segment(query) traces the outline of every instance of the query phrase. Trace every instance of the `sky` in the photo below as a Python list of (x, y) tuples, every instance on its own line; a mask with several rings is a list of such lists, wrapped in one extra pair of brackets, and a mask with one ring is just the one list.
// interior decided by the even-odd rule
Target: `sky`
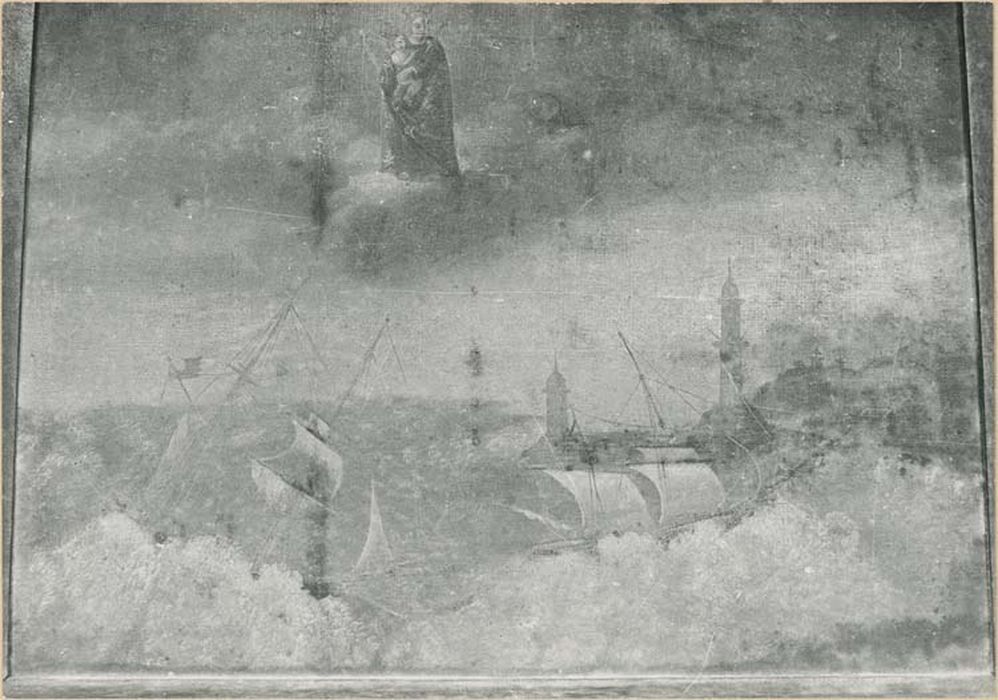
[[(376, 270), (357, 270), (341, 230), (330, 229), (317, 247), (302, 238), (309, 186), (290, 163), (306, 158), (317, 132), (334, 145), (335, 166), (348, 186), (335, 195), (345, 207), (394, 206), (400, 186), (370, 176), (377, 167), (377, 95), (365, 49), (403, 22), (396, 9), (275, 7), (83, 6), (41, 8), (31, 152), (20, 395), (22, 407), (67, 410), (114, 403), (158, 403), (169, 356), (227, 357), (242, 345), (303, 279), (297, 305), (329, 366), (330, 395), (347, 386), (384, 317), (389, 317), (403, 372), (382, 356), (365, 385), (369, 393), (464, 401), (473, 396), (507, 403), (516, 412), (541, 413), (543, 383), (556, 357), (580, 413), (626, 421), (644, 421), (642, 404), (633, 397), (637, 376), (616, 335), (623, 331), (658, 378), (662, 411), (677, 425), (695, 421), (717, 396), (718, 299), (729, 261), (742, 294), (749, 386), (757, 386), (776, 374), (764, 347), (768, 327), (781, 321), (832, 334), (885, 310), (914, 319), (965, 318), (970, 334), (974, 305), (953, 13), (948, 8), (434, 8), (430, 26), (448, 51), (453, 79), (458, 150), (466, 170), (481, 171), (486, 151), (515, 173), (512, 196), (486, 204), (481, 220), (505, 220), (508, 201), (518, 207), (518, 237), (473, 230), (446, 241), (427, 228), (416, 243)], [(497, 135), (512, 131), (525, 97), (542, 90), (581, 114), (603, 160), (598, 199), (574, 198), (561, 135), (533, 133), (529, 157), (549, 157), (542, 170)], [(473, 345), (483, 350), (485, 371), (473, 378), (464, 360)], [(665, 382), (692, 392), (681, 400)]]

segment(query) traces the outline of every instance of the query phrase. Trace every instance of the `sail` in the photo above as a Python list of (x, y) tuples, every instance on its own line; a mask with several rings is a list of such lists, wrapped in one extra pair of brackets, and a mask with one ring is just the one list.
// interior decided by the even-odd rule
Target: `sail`
[(145, 487), (144, 497), (150, 507), (157, 507), (169, 501), (171, 489), (175, 490), (188, 473), (190, 455), (197, 432), (197, 427), (190, 413), (185, 413), (178, 421), (156, 470)]
[(284, 480), (325, 504), (329, 503), (337, 494), (342, 483), (343, 463), (342, 457), (314, 433), (297, 421), (294, 421), (294, 439), (288, 449), (276, 456), (261, 460), (269, 468)]
[(628, 461), (632, 464), (649, 464), (691, 462), (698, 462), (702, 460), (693, 448), (669, 446), (665, 447), (635, 447), (628, 453)]
[[(296, 421), (294, 422), (295, 438), (291, 448), (297, 449), (307, 456), (323, 469), (328, 477), (330, 490), (328, 496), (331, 500), (335, 496), (341, 486), (343, 469), (343, 458), (321, 439)], [(329, 426), (319, 419), (315, 418), (324, 425), (327, 435)]]
[(593, 472), (585, 470), (575, 471), (550, 470), (543, 470), (572, 494), (579, 508), (582, 520), (581, 529), (601, 532), (624, 531), (638, 529), (653, 522), (639, 490), (627, 474)]
[(353, 569), (354, 573), (379, 573), (390, 567), (393, 557), (387, 538), (384, 531), (374, 487), (372, 482), (371, 491), (369, 525), (367, 536), (363, 549)]
[(173, 467), (183, 464), (194, 440), (194, 430), (192, 430), (190, 414), (185, 413), (179, 420), (161, 460), (161, 466)]
[(267, 468), (255, 461), (251, 466), (251, 474), (259, 493), (270, 507), (281, 512), (290, 512), (299, 504), (304, 495)]
[(715, 513), (723, 506), (725, 498), (723, 487), (713, 470), (705, 463), (684, 463), (682, 464), (647, 464), (637, 465), (632, 468), (653, 483), (659, 495), (660, 503), (659, 524), (665, 527), (673, 526)]

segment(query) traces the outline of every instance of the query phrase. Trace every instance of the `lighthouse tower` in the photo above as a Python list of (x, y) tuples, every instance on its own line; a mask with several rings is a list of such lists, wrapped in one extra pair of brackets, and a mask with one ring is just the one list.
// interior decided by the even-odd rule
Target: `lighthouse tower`
[(557, 445), (564, 441), (570, 429), (567, 382), (558, 369), (557, 360), (555, 360), (554, 368), (547, 380), (545, 388), (546, 400), (546, 437), (552, 444)]
[(730, 259), (728, 265), (728, 276), (722, 287), (720, 303), (721, 307), (721, 338), (718, 344), (720, 360), (720, 381), (719, 404), (722, 409), (737, 405), (743, 384), (742, 351), (745, 344), (742, 339), (740, 325), (740, 313), (741, 301), (738, 289), (733, 280)]

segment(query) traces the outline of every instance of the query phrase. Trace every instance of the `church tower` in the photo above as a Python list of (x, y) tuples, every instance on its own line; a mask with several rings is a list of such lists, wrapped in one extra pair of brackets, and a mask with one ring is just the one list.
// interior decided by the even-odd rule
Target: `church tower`
[(553, 444), (557, 445), (563, 442), (570, 430), (567, 383), (565, 379), (558, 369), (556, 359), (554, 369), (547, 380), (545, 388), (546, 400), (546, 437)]
[(730, 259), (728, 265), (728, 275), (721, 292), (721, 337), (718, 345), (720, 358), (720, 383), (719, 404), (722, 409), (731, 407), (737, 404), (743, 385), (742, 352), (744, 345), (741, 334), (740, 323), (740, 312), (741, 302), (738, 289), (733, 280)]

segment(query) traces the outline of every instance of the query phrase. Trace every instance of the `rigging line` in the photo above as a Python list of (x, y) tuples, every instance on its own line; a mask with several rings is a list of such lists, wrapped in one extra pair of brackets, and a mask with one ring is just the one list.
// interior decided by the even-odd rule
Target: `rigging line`
[[(234, 364), (238, 364), (241, 357), (245, 354), (252, 356), (256, 351), (255, 347), (262, 342), (273, 326), (281, 312), (279, 309), (262, 327), (258, 328), (231, 358), (226, 366), (230, 366)], [(222, 376), (229, 376), (229, 373), (222, 373), (213, 376), (211, 380), (196, 394), (195, 400), (200, 399)]]
[(706, 405), (709, 406), (710, 402), (703, 397), (701, 397), (694, 393), (675, 386), (666, 380), (663, 374), (651, 363), (644, 358), (649, 367), (660, 377), (660, 383), (664, 385), (675, 393), (678, 398), (689, 408), (696, 414), (701, 415), (704, 409), (700, 407), (695, 406), (683, 396), (682, 392), (699, 399)]
[[(279, 336), (280, 330), (288, 315), (292, 302), (288, 301), (283, 306), (274, 321), (267, 336), (254, 354), (250, 356), (242, 367), (232, 366), (238, 376), (236, 382), (226, 395), (231, 398), (246, 383), (255, 384), (250, 377), (251, 373), (263, 358), (271, 352)], [(251, 398), (255, 399), (251, 392)]]
[[(325, 369), (329, 369), (316, 349), (314, 341), (310, 337), (301, 317), (298, 313), (296, 309), (293, 308), (296, 323), (295, 330), (298, 336), (299, 344), (305, 344), (301, 341), (303, 336), (308, 340), (312, 347), (313, 353)], [(307, 365), (312, 401), (317, 401), (320, 383), (320, 379), (317, 370), (312, 364)]]
[(303, 332), (311, 347), (313, 353), (325, 369), (329, 371), (329, 366), (320, 352), (317, 345), (314, 340), (296, 306), (292, 304), (291, 309), (296, 319), (301, 332)]
[(700, 401), (706, 405), (710, 405), (710, 400), (705, 397), (705, 396), (676, 385), (669, 385), (669, 388), (694, 398)]
[[(593, 465), (589, 465), (588, 471), (589, 481), (589, 492), (590, 504), (593, 510), (594, 516), (599, 515), (603, 510), (599, 503), (598, 492), (596, 488), (595, 471)], [(594, 518), (593, 527), (598, 529), (598, 525), (595, 516)]]
[(636, 382), (632, 390), (627, 397), (619, 410), (612, 420), (606, 422), (617, 422), (623, 414), (635, 394), (640, 388), (640, 382)]
[(626, 351), (633, 363), (638, 374), (638, 377), (645, 392), (647, 402), (653, 410), (657, 421), (657, 427), (664, 429), (665, 427), (664, 421), (655, 402), (642, 370), (626, 339), (619, 329), (617, 333), (624, 345)]
[(188, 376), (183, 378), (194, 379), (212, 377), (219, 377), (230, 376), (232, 373), (225, 371), (227, 372), (201, 372), (196, 375)]
[(651, 378), (658, 383), (678, 389), (690, 395), (709, 403), (707, 399), (683, 387), (679, 387), (669, 381), (663, 372), (653, 363), (649, 360), (648, 356), (641, 353), (637, 353), (646, 364), (658, 377), (659, 379)]
[(232, 211), (244, 213), (257, 214), (280, 218), (288, 218), (302, 220), (308, 220), (310, 217), (280, 212), (273, 212), (248, 208), (231, 206), (219, 206), (214, 208), (221, 211)]
[(255, 358), (251, 358), (246, 368), (247, 377), (252, 369), (265, 359), (270, 359), (272, 353), (280, 337), (281, 332), (293, 306), (293, 302), (287, 301), (282, 314), (275, 324), (268, 338)]
[(309, 270), (307, 275), (300, 281), (296, 287), (291, 288), (288, 292), (287, 303), (293, 303), (304, 287), (308, 285), (312, 278), (314, 273), (314, 268)]
[(386, 318), (384, 323), (380, 328), (372, 343), (365, 353), (360, 370), (351, 382), (344, 394), (341, 398), (333, 414), (334, 419), (339, 415), (357, 384), (361, 377), (368, 367), (374, 354), (374, 350), (388, 326), (390, 320)]
[(393, 376), (394, 372), (393, 367), (398, 364), (398, 360), (393, 361), (394, 357), (394, 353), (390, 354), (386, 353), (384, 359), (380, 362), (378, 374), (376, 376), (379, 380), (381, 389), (390, 394), (394, 389), (394, 380)]
[(647, 356), (640, 354), (643, 360), (659, 378), (652, 377), (652, 380), (675, 391), (679, 391), (689, 395), (709, 405), (710, 401), (704, 397), (694, 392), (678, 386), (668, 381), (663, 372), (656, 367), (653, 363), (648, 360)]
[(598, 514), (606, 515), (606, 509), (604, 504), (597, 484), (595, 466), (594, 464), (589, 464), (588, 469), (590, 484), (591, 495), (590, 496), (592, 502), (593, 495), (595, 495), (594, 512)]
[(379, 391), (391, 392), (391, 384), (388, 378), (390, 371), (388, 368), (392, 362), (392, 358), (385, 354), (376, 352), (372, 357), (368, 367), (368, 372), (364, 379), (365, 390), (367, 399), (370, 400), (374, 392)]
[(652, 402), (650, 398), (646, 396), (645, 404), (649, 422), (653, 427), (653, 429), (658, 428), (665, 428), (660, 422), (656, 427), (656, 406)]
[(266, 339), (281, 322), (281, 317), (284, 312), (286, 305), (291, 302), (288, 300), (280, 306), (276, 312), (268, 319), (267, 323), (249, 338), (235, 354), (230, 361), (230, 363), (235, 363), (245, 357), (247, 362), (257, 353), (260, 352), (262, 345), (266, 344)]
[(763, 488), (763, 484), (761, 468), (752, 452), (742, 443), (732, 436), (725, 432), (723, 432), (724, 437), (743, 450), (749, 457), (755, 468), (757, 479), (756, 498), (758, 498), (761, 493)]
[(230, 375), (226, 372), (212, 375), (212, 379), (195, 394), (195, 401), (199, 400), (221, 377)]
[(583, 411), (579, 410), (577, 412), (585, 417), (590, 418), (612, 425), (616, 425), (626, 427), (643, 428), (647, 429), (647, 425), (643, 423), (630, 422), (626, 422), (609, 419)]
[[(673, 390), (679, 399), (691, 410), (700, 416), (704, 412), (702, 408), (694, 405), (680, 393), (674, 389)], [(671, 389), (673, 387), (668, 387)]]
[(178, 377), (177, 381), (183, 391), (183, 392), (189, 403), (189, 404), (193, 405), (194, 401), (189, 392), (186, 386), (183, 381), (183, 379)]
[(540, 422), (535, 415), (530, 417), (536, 428), (540, 429), (541, 440), (547, 443), (553, 452), (557, 453), (557, 449), (548, 436), (545, 426), (542, 426)]
[(395, 358), (403, 378), (403, 382), (407, 384), (408, 382), (403, 364), (395, 343), (393, 335), (389, 329), (387, 334), (391, 349)]
[(705, 397), (697, 393), (672, 384), (667, 381), (652, 377), (650, 380), (675, 392), (685, 394), (701, 402), (706, 405), (710, 405), (710, 401)]
[[(163, 401), (165, 396), (165, 392), (170, 379), (170, 373), (168, 369), (168, 372), (164, 379), (159, 397), (159, 403), (161, 404)], [(169, 355), (167, 358), (169, 368), (172, 369), (172, 363), (170, 360)]]
[(261, 467), (266, 470), (279, 480), (286, 486), (301, 496), (329, 513), (335, 513), (332, 507), (303, 489), (292, 484), (275, 471), (258, 459), (252, 460)]
[(275, 539), (274, 535), (278, 527), (285, 522), (285, 516), (282, 514), (276, 517), (274, 522), (271, 526), (269, 530), (263, 546), (258, 550), (251, 564), (250, 569), (251, 573), (254, 572), (259, 573), (256, 569), (261, 559), (269, 553)]
[(673, 391), (680, 400), (691, 410), (698, 415), (703, 415), (703, 409), (693, 405), (693, 404), (674, 387), (673, 387), (667, 383), (665, 383), (668, 388)]
[(310, 281), (312, 276), (311, 270), (308, 275), (295, 287), (287, 293), (287, 297), (278, 311), (274, 316), (268, 326), (269, 329), (268, 334), (272, 338), (285, 321), (290, 312), (297, 312), (294, 302), (300, 292)]
[(740, 388), (735, 381), (733, 376), (725, 364), (721, 363), (726, 375), (731, 382), (735, 389), (740, 401), (744, 406), (746, 410), (767, 436), (772, 437), (772, 433), (766, 425), (765, 425), (757, 415), (754, 409), (745, 399)]

